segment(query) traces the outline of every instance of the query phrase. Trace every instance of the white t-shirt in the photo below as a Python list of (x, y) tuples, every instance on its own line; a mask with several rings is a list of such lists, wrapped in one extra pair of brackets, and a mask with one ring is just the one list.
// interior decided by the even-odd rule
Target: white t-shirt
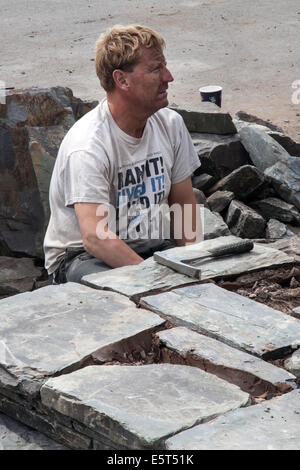
[(181, 182), (188, 177), (200, 166), (200, 162), (182, 118), (178, 113), (167, 108), (161, 109), (148, 119), (142, 137), (136, 138), (129, 136), (118, 127), (110, 112), (106, 98), (99, 105), (76, 122), (66, 135), (60, 147), (52, 175), (49, 192), (51, 215), (44, 242), (45, 266), (49, 274), (55, 271), (64, 255), (67, 247), (83, 247), (79, 225), (74, 208), (74, 203), (81, 202), (104, 204), (116, 209), (117, 213), (123, 213), (126, 206), (129, 210), (129, 214), (115, 230), (137, 253), (160, 245), (163, 239), (145, 237), (145, 230), (141, 229), (141, 219), (147, 217), (152, 208), (167, 204), (169, 192), (172, 184)]

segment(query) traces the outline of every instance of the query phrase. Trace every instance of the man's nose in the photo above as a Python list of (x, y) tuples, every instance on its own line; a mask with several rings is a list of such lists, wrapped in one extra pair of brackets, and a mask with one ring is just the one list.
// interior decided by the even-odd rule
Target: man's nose
[(162, 77), (164, 82), (170, 82), (174, 81), (174, 79), (171, 73), (167, 67), (166, 66), (163, 70), (163, 77)]

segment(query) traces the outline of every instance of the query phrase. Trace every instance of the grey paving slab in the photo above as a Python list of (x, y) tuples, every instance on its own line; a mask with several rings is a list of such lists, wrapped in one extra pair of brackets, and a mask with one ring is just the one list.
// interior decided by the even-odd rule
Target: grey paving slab
[(137, 309), (134, 303), (124, 296), (110, 292), (102, 292), (76, 283), (68, 283), (63, 285), (48, 286), (29, 293), (23, 293), (0, 301), (0, 364), (9, 374), (35, 376), (49, 375), (78, 367), (92, 354), (96, 356), (103, 348), (162, 324), (163, 320), (156, 315), (142, 309)]
[(20, 423), (1, 413), (0, 414), (0, 450), (67, 450), (67, 448), (56, 442), (44, 435)]
[[(139, 296), (145, 293), (167, 290), (167, 289), (197, 281), (197, 280), (178, 273), (153, 261), (153, 256), (145, 261), (138, 265), (118, 268), (107, 272), (93, 274), (83, 277), (83, 283), (92, 287), (100, 289), (108, 289), (122, 293), (128, 296)], [(218, 258), (209, 258), (201, 262), (201, 278), (202, 280), (230, 275), (236, 275), (254, 270), (286, 264), (294, 263), (294, 258), (278, 250), (255, 244), (251, 252), (228, 257)], [(183, 247), (178, 247), (167, 250), (168, 254), (177, 260), (193, 258), (200, 255), (203, 251), (208, 249), (233, 242), (242, 239), (230, 235), (210, 240), (206, 240), (199, 243)]]
[(300, 345), (300, 321), (281, 312), (247, 298), (226, 290), (211, 283), (206, 283), (179, 288), (173, 291), (145, 297), (141, 299), (141, 305), (146, 307), (170, 320), (178, 326), (185, 326), (208, 335), (238, 349), (266, 358), (274, 358)]
[(249, 392), (254, 395), (262, 394), (271, 386), (270, 390), (276, 390), (286, 391), (297, 388), (296, 377), (285, 370), (242, 351), (237, 350), (219, 341), (183, 327), (178, 327), (159, 332), (156, 335), (165, 346), (179, 354), (183, 358), (192, 361), (192, 365), (202, 364), (206, 371), (211, 372), (222, 378), (238, 385), (244, 390)]
[(49, 379), (41, 389), (41, 398), (44, 405), (78, 421), (102, 435), (108, 436), (115, 445), (133, 449), (152, 448), (159, 448), (163, 445), (162, 441), (168, 436), (229, 411), (249, 404), (249, 395), (237, 387), (199, 369), (193, 367), (167, 364), (157, 364), (142, 366), (90, 366), (67, 375)]
[(166, 441), (166, 448), (172, 450), (181, 450), (185, 449), (194, 450), (291, 450), (300, 450), (300, 390), (295, 390), (287, 394), (267, 401), (262, 404), (252, 406), (245, 408), (241, 408), (218, 418), (208, 423), (202, 424), (191, 429), (180, 433)]

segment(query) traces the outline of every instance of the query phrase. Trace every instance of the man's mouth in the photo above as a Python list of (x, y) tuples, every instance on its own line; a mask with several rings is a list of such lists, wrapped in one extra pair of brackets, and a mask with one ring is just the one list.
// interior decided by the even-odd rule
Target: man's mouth
[(159, 92), (159, 97), (162, 98), (166, 98), (168, 94), (167, 91), (168, 90), (163, 90)]

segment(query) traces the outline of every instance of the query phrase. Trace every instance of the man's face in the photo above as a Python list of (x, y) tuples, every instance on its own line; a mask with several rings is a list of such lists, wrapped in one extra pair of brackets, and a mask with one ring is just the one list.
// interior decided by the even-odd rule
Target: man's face
[(127, 81), (129, 85), (128, 96), (132, 103), (136, 105), (138, 111), (144, 111), (146, 115), (150, 116), (151, 115), (160, 109), (168, 105), (167, 92), (169, 82), (173, 81), (173, 78), (166, 66), (166, 61), (162, 51), (152, 48), (142, 48), (140, 59), (138, 63), (134, 68), (132, 72), (127, 73)]

